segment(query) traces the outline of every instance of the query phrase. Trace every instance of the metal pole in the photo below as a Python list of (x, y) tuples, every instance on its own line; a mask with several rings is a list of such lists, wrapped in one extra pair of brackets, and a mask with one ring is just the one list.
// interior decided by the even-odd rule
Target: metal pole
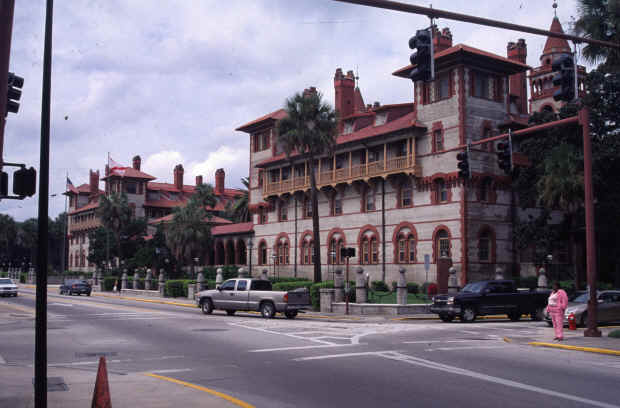
[[(385, 282), (386, 276), (386, 234), (386, 230), (385, 207), (385, 179), (382, 179), (382, 281)], [(432, 26), (431, 29), (432, 32)]]
[[(68, 208), (67, 210), (68, 205), (67, 201), (69, 196), (65, 195), (65, 211), (64, 209), (65, 214), (63, 226), (63, 236), (62, 245), (61, 268), (61, 274), (64, 274), (66, 267), (66, 244), (67, 238), (68, 216)], [(68, 179), (68, 173), (67, 176)]]
[(601, 337), (601, 331), (597, 329), (597, 279), (594, 224), (593, 190), (592, 181), (592, 157), (589, 124), (589, 109), (584, 105), (579, 112), (579, 119), (583, 132), (584, 170), (585, 201), (586, 247), (587, 269), (587, 277), (590, 293), (588, 302), (587, 317), (587, 328), (584, 333), (584, 337)]
[(53, 0), (47, 0), (46, 12), (43, 69), (42, 104), (39, 185), (38, 232), (38, 248), (36, 286), (36, 311), (35, 344), (35, 408), (47, 408), (47, 309), (47, 284), (48, 242), (49, 170), (50, 120), (51, 88), (52, 46)]
[(349, 315), (349, 289), (350, 291), (349, 284), (349, 257), (347, 254), (346, 261), (346, 274), (345, 281), (346, 279), (345, 290), (345, 314)]
[(620, 44), (567, 34), (554, 32), (516, 24), (458, 13), (451, 12), (443, 10), (418, 6), (394, 1), (384, 0), (333, 0), (336, 1), (392, 10), (416, 14), (426, 15), (431, 18), (441, 18), (488, 26), (550, 37), (560, 38), (602, 46), (620, 49)]
[(3, 95), (0, 98), (0, 170), (2, 169), (3, 159), (4, 132), (7, 112), (6, 110), (8, 83), (8, 73), (10, 56), (10, 52), (14, 11), (14, 0), (0, 0), (0, 95)]

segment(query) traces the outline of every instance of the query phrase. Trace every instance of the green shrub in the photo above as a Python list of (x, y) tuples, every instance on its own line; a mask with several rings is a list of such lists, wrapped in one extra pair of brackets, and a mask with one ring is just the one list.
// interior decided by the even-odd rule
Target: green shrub
[(386, 283), (382, 281), (377, 280), (371, 282), (371, 289), (374, 291), (381, 291), (386, 292), (384, 291), (389, 291), (389, 289)]
[[(223, 280), (235, 278), (238, 276), (238, 267), (236, 266), (227, 265), (221, 267), (222, 269)], [(217, 274), (217, 267), (212, 266), (208, 266), (203, 268), (202, 272), (205, 280), (211, 280), (215, 281)]]
[(407, 282), (407, 292), (411, 294), (418, 294), (419, 292), (419, 286), (418, 284), (413, 282), (409, 282), (408, 284)]
[(392, 290), (390, 291), (395, 292), (396, 292), (398, 287), (398, 283), (396, 281), (392, 281), (391, 284)]
[[(108, 276), (103, 278), (103, 291), (112, 291), (115, 283), (118, 278), (116, 277)], [(120, 284), (120, 278), (119, 280), (119, 286)]]
[(288, 291), (303, 287), (304, 288), (310, 289), (313, 284), (313, 282), (309, 281), (294, 281), (290, 282), (284, 282), (274, 283), (272, 286), (274, 291)]
[(608, 337), (616, 338), (620, 339), (620, 329), (619, 329), (611, 331), (608, 335)]
[(310, 280), (306, 278), (286, 277), (269, 277), (269, 279), (273, 284), (278, 283), (291, 282), (304, 281), (309, 282)]
[(187, 286), (184, 285), (185, 280), (169, 280), (165, 282), (164, 293), (164, 297), (187, 297)]
[(27, 273), (20, 273), (20, 277), (19, 279), (20, 283), (26, 283), (27, 279)]

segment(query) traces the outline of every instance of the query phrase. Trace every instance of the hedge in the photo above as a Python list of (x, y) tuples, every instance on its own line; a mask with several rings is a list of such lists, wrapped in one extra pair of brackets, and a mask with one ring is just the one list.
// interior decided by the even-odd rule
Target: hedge
[(103, 291), (112, 291), (114, 287), (114, 285), (117, 280), (118, 279), (120, 285), (120, 279), (116, 278), (116, 277), (109, 276), (103, 278)]
[(269, 280), (274, 284), (278, 283), (293, 282), (301, 281), (310, 282), (310, 280), (305, 278), (291, 277), (269, 277)]
[[(222, 270), (223, 280), (234, 278), (238, 276), (238, 266), (227, 265), (222, 267), (221, 266)], [(211, 266), (203, 268), (202, 272), (205, 280), (215, 280), (217, 275), (217, 267)]]
[(386, 292), (390, 290), (389, 289), (386, 283), (382, 281), (378, 280), (371, 282), (371, 289), (375, 291), (382, 291)]
[(419, 286), (418, 284), (413, 282), (409, 282), (408, 284), (407, 282), (407, 292), (413, 294), (418, 294), (419, 292)]
[(306, 288), (309, 290), (314, 283), (310, 281), (294, 281), (290, 282), (286, 282), (274, 283), (272, 286), (274, 291), (288, 291), (293, 290), (299, 288)]

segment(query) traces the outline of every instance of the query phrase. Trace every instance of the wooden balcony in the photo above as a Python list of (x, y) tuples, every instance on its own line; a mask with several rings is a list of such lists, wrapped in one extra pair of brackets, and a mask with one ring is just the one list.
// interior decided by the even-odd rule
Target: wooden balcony
[(69, 228), (69, 232), (81, 231), (95, 229), (101, 226), (101, 223), (99, 219), (95, 218), (96, 219), (92, 219), (78, 222), (71, 222)]
[[(407, 156), (388, 158), (386, 161), (378, 161), (354, 165), (337, 169), (317, 171), (316, 175), (317, 187), (332, 186), (343, 183), (350, 184), (355, 181), (360, 180), (368, 181), (370, 178), (379, 177), (385, 178), (392, 174), (403, 173), (412, 174), (415, 176), (421, 176), (421, 168), (413, 162), (412, 158)], [(265, 179), (263, 185), (263, 196), (265, 197), (306, 190), (310, 188), (310, 179), (309, 175), (292, 177), (285, 180), (273, 182), (265, 175)]]

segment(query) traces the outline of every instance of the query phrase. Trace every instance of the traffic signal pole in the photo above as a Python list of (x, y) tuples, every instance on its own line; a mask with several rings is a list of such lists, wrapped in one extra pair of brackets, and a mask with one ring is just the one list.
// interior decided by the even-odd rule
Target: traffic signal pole
[(13, 21), (15, 0), (0, 0), (0, 170), (2, 170), (3, 162), (4, 131), (6, 122), (7, 106), (8, 76)]

